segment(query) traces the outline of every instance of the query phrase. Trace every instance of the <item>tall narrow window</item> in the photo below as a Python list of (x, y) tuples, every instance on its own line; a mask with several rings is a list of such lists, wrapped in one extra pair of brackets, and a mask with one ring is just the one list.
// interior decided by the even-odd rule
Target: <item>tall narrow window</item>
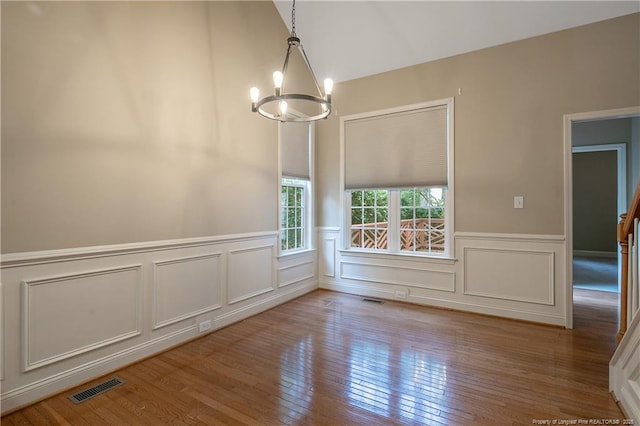
[(305, 122), (288, 122), (280, 124), (280, 157), (281, 171), (280, 194), (280, 252), (284, 253), (311, 248), (312, 212), (311, 202), (312, 198), (311, 188), (313, 142), (312, 135), (312, 124)]
[(300, 179), (288, 178), (283, 178), (281, 186), (281, 212), (280, 216), (281, 220), (280, 228), (281, 242), (281, 251), (300, 249), (306, 247), (306, 238), (305, 233), (306, 225), (305, 221), (306, 215), (306, 192), (307, 182)]

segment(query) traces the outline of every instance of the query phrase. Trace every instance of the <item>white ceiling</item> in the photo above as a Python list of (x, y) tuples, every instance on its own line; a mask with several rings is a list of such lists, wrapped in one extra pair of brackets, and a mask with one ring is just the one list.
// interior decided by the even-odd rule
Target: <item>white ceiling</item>
[[(300, 38), (318, 80), (330, 77), (339, 82), (455, 55), (624, 15), (640, 11), (640, 1), (401, 1), (397, 0), (377, 1), (352, 1), (296, 0), (296, 33)], [(291, 28), (291, 1), (274, 0), (275, 4), (287, 27)], [(287, 46), (283, 39), (283, 57)]]

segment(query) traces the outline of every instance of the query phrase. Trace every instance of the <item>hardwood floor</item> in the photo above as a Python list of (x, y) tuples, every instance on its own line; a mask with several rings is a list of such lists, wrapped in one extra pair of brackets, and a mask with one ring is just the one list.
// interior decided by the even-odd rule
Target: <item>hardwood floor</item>
[(615, 294), (575, 290), (575, 330), (571, 330), (387, 301), (383, 305), (362, 301), (361, 297), (319, 290), (276, 308), (114, 373), (128, 383), (76, 406), (66, 398), (86, 385), (2, 417), (2, 425), (45, 424), (93, 425), (148, 424), (356, 424), (531, 425), (537, 420), (620, 419), (624, 417), (608, 392), (608, 362), (615, 348), (616, 311)]

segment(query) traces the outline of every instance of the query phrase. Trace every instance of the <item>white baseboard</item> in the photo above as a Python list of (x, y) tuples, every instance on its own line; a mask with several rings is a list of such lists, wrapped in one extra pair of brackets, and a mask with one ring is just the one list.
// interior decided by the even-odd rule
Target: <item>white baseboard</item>
[(617, 258), (617, 252), (598, 251), (578, 250), (573, 250), (573, 255), (574, 257), (578, 256), (582, 257), (599, 258)]
[(321, 280), (319, 284), (319, 288), (366, 297), (373, 297), (388, 300), (400, 301), (414, 303), (420, 305), (448, 309), (506, 318), (551, 325), (564, 326), (564, 317), (562, 316), (505, 307), (499, 307), (460, 300), (453, 300), (444, 296), (443, 297), (414, 295), (409, 292), (406, 299), (396, 297), (394, 289), (374, 288), (367, 285), (358, 285), (341, 283), (333, 281)]

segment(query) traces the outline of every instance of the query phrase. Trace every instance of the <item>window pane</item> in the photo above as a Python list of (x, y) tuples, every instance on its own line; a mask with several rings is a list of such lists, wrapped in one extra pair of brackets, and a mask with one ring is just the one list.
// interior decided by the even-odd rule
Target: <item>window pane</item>
[(363, 212), (364, 214), (363, 222), (366, 223), (374, 223), (375, 221), (375, 209), (373, 208), (365, 208)]
[(294, 206), (295, 204), (295, 194), (296, 188), (291, 186), (287, 188), (287, 205), (290, 206)]
[(408, 220), (406, 219), (412, 220), (414, 216), (414, 209), (408, 208), (402, 208), (401, 211), (401, 220)]
[[(388, 213), (387, 209), (376, 209), (376, 222), (387, 222), (388, 214)], [(380, 224), (377, 226), (381, 226)], [(386, 223), (385, 226), (386, 228)]]
[(361, 206), (363, 205), (363, 191), (352, 191), (351, 196), (351, 203), (352, 207)]
[(297, 208), (295, 211), (295, 226), (300, 227), (302, 226), (302, 210), (301, 208)]
[(413, 189), (411, 190), (402, 190), (401, 193), (401, 205), (404, 206), (413, 206), (414, 204), (414, 191)]
[(401, 218), (400, 229), (400, 250), (405, 251), (432, 253), (444, 253), (444, 201), (445, 191), (441, 188), (415, 188), (414, 190), (401, 190), (401, 205), (400, 214)]
[(366, 190), (364, 191), (363, 192), (363, 205), (366, 206), (375, 206), (375, 191), (370, 190)]

